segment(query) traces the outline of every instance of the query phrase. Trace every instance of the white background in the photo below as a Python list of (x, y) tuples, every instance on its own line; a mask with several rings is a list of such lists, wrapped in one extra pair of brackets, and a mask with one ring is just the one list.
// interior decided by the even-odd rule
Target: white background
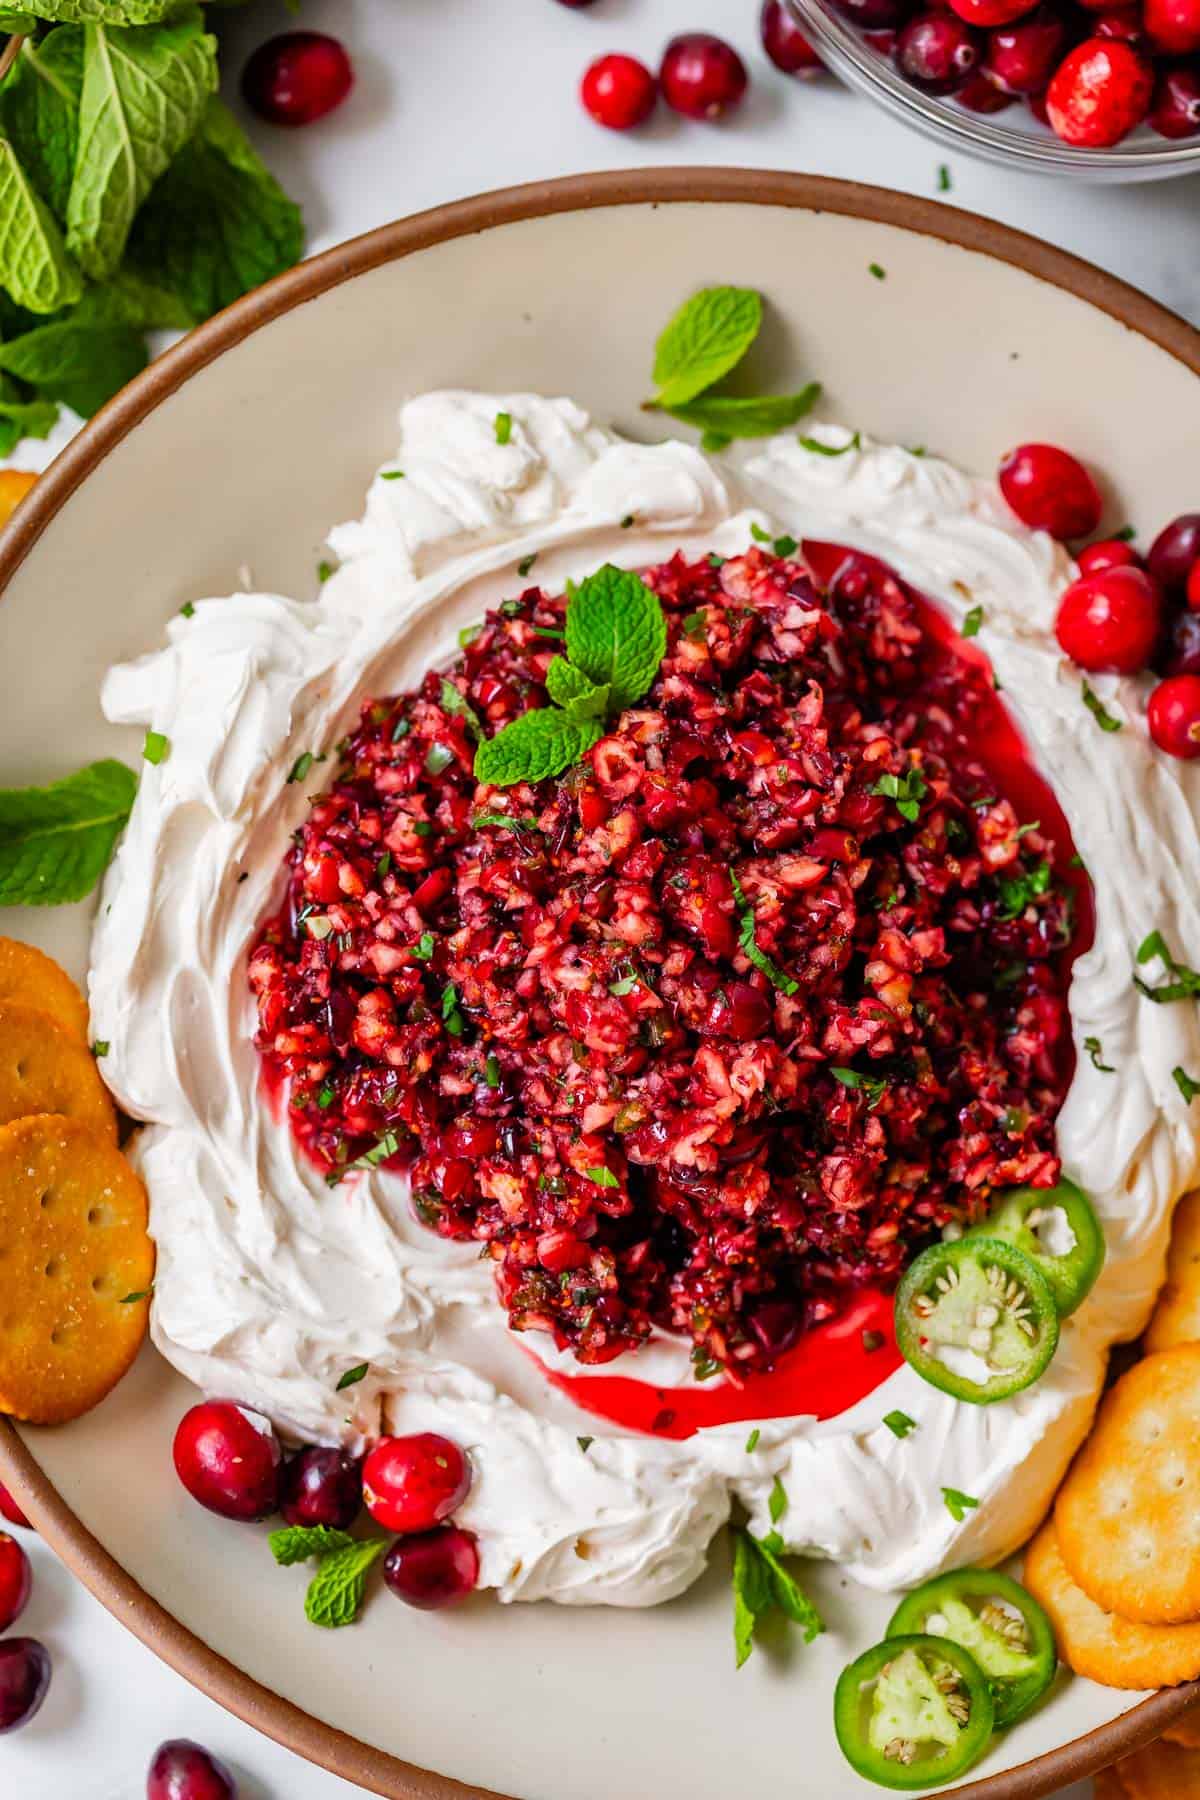
[[(320, 249), (386, 220), (487, 188), (577, 171), (647, 164), (728, 164), (813, 171), (889, 185), (936, 198), (937, 165), (947, 161), (954, 183), (949, 202), (997, 217), (1102, 264), (1194, 320), (1200, 320), (1200, 177), (1132, 189), (1072, 186), (1009, 174), (956, 156), (903, 130), (828, 80), (794, 84), (771, 69), (758, 49), (755, 0), (601, 0), (579, 13), (548, 0), (305, 0), (299, 24), (333, 31), (349, 46), (358, 70), (357, 90), (340, 114), (294, 134), (249, 124), (258, 146), (306, 209), (311, 249)], [(45, 1640), (56, 1662), (52, 1692), (35, 1724), (0, 1744), (0, 1796), (15, 1800), (141, 1800), (149, 1754), (164, 1736), (191, 1735), (225, 1757), (238, 1775), (241, 1800), (341, 1800), (359, 1790), (298, 1762), (194, 1693), (110, 1619), (29, 1534), (22, 1534), (35, 1560), (36, 1593), (20, 1628)], [(713, 128), (662, 114), (639, 134), (620, 137), (593, 126), (576, 103), (578, 76), (594, 54), (625, 48), (653, 63), (672, 29), (718, 29), (738, 45), (751, 70), (752, 94), (735, 119)], [(296, 24), (279, 0), (259, 0), (227, 27), (226, 65), (232, 77), (255, 41)], [(395, 1705), (404, 1705), (403, 1675), (390, 1675)], [(1121, 445), (1130, 421), (1113, 419), (1114, 446)]]

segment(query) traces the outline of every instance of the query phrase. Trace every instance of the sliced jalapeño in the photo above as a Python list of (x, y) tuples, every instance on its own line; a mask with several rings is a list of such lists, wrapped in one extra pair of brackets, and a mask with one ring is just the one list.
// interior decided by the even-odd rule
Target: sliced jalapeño
[(1096, 1281), (1105, 1261), (1105, 1243), (1101, 1226), (1085, 1192), (1064, 1176), (1054, 1188), (1021, 1187), (997, 1192), (990, 1216), (968, 1234), (1000, 1238), (1016, 1246), (1043, 1274), (1052, 1291), (1061, 1317), (1067, 1316), (1079, 1306)]
[(990, 1684), (996, 1728), (1009, 1726), (1025, 1715), (1053, 1682), (1057, 1666), (1057, 1650), (1050, 1622), (1041, 1606), (1017, 1581), (999, 1571), (967, 1568), (933, 1578), (904, 1597), (887, 1627), (889, 1638), (921, 1634), (947, 1638), (970, 1652)]
[(993, 1729), (994, 1705), (988, 1681), (971, 1654), (951, 1639), (915, 1634), (888, 1639), (867, 1651), (842, 1672), (835, 1691), (834, 1718), (837, 1740), (848, 1762), (861, 1776), (893, 1789), (920, 1789), (954, 1780), (972, 1766), (987, 1745)]
[(1059, 1335), (1059, 1315), (1048, 1281), (1019, 1249), (997, 1237), (969, 1235), (957, 1241), (933, 1244), (916, 1258), (902, 1278), (895, 1295), (895, 1327), (898, 1346), (909, 1364), (928, 1382), (959, 1399), (982, 1404), (1004, 1399), (1025, 1389), (1041, 1375), (1054, 1355)]

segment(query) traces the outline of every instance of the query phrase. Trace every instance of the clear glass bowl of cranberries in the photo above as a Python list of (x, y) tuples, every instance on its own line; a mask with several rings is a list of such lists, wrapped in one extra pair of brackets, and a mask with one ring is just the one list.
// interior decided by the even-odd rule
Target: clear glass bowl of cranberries
[(784, 0), (821, 59), (849, 85), (942, 144), (1018, 169), (1104, 181), (1148, 180), (1200, 170), (1200, 0)]

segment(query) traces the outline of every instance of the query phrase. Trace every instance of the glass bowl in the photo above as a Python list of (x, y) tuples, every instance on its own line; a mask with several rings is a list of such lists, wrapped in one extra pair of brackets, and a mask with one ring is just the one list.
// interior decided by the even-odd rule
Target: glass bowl
[(871, 98), (891, 114), (951, 150), (963, 151), (1012, 169), (1100, 182), (1145, 181), (1200, 171), (1200, 138), (1171, 142), (1143, 125), (1111, 149), (1089, 149), (1064, 144), (1020, 102), (998, 115), (975, 114), (950, 97), (931, 96), (908, 83), (885, 54), (878, 50), (827, 0), (785, 0), (796, 21), (828, 67), (849, 86)]

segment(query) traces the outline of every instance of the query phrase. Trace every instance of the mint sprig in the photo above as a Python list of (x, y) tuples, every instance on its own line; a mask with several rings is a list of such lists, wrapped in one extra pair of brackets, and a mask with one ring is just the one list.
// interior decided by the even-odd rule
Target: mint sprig
[(581, 758), (603, 734), (603, 728), (597, 720), (577, 719), (555, 706), (525, 713), (477, 748), (473, 771), (478, 781), (498, 787), (538, 781), (561, 773)]
[(824, 1631), (825, 1626), (820, 1614), (781, 1560), (782, 1542), (774, 1532), (764, 1539), (756, 1539), (745, 1529), (733, 1528), (733, 1573), (735, 1665), (741, 1668), (752, 1653), (757, 1625), (777, 1609), (801, 1628), (806, 1644)]
[(311, 1560), (350, 1546), (355, 1542), (350, 1533), (321, 1525), (309, 1527), (303, 1526), (283, 1527), (269, 1532), (268, 1543), (277, 1564), (281, 1566), (292, 1566), (301, 1562)]
[(762, 321), (763, 303), (756, 290), (719, 285), (696, 292), (679, 308), (658, 339), (653, 369), (657, 390), (653, 405), (666, 411), (687, 403), (723, 378), (741, 361), (757, 337)]
[(370, 1539), (354, 1542), (323, 1557), (306, 1594), (305, 1615), (312, 1624), (325, 1628), (339, 1628), (355, 1623), (363, 1606), (367, 1573), (387, 1547), (384, 1539)]
[(581, 670), (562, 656), (556, 656), (548, 667), (546, 678), (546, 687), (552, 701), (574, 718), (592, 718), (603, 717), (608, 708), (612, 687), (608, 682), (597, 684)]
[(768, 436), (790, 428), (807, 415), (820, 397), (822, 391), (820, 382), (812, 382), (794, 394), (745, 398), (734, 396), (706, 394), (690, 402), (667, 408), (673, 418), (713, 435), (729, 439)]
[(81, 900), (90, 892), (108, 864), (116, 839), (131, 813), (137, 784), (135, 776), (123, 763), (107, 760), (94, 763), (63, 780), (42, 788), (0, 789), (0, 906), (61, 904)]

